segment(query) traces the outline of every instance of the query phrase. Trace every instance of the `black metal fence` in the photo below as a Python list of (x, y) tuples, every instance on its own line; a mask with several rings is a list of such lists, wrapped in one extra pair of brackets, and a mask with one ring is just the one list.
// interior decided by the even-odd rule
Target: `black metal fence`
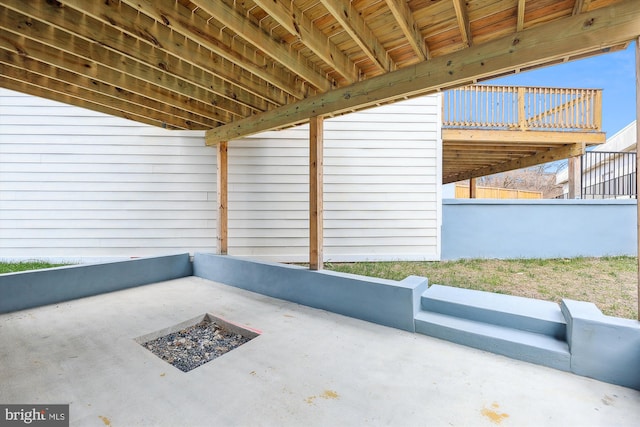
[(592, 151), (584, 154), (581, 158), (581, 198), (588, 199), (637, 198), (636, 175), (636, 153), (620, 152), (604, 152)]

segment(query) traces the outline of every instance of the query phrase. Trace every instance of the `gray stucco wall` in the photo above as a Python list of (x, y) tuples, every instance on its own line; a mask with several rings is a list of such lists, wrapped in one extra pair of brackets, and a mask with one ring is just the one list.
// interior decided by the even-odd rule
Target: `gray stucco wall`
[(189, 254), (183, 254), (144, 258), (108, 263), (79, 265), (32, 271), (4, 274), (0, 275), (0, 313), (10, 312), (119, 290), (193, 275), (193, 270)]
[(376, 323), (409, 331), (415, 331), (414, 317), (420, 306), (420, 296), (426, 289), (429, 283), (425, 277), (410, 276), (401, 281), (395, 281), (323, 270), (313, 271), (299, 266), (263, 262), (223, 255), (197, 253), (194, 257), (193, 266), (193, 275), (270, 296)]
[(442, 248), (442, 260), (468, 258), (550, 258), (588, 256), (628, 255), (633, 256), (637, 254), (636, 200), (489, 200), (449, 199), (443, 201)]

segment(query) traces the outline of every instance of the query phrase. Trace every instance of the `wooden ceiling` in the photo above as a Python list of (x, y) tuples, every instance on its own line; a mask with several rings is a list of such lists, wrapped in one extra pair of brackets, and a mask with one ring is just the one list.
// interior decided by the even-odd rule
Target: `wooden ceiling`
[(271, 129), (283, 128), (308, 121), (310, 117), (336, 115), (406, 98), (430, 93), (513, 72), (619, 48), (640, 35), (640, 0), (191, 0), (1, 0), (0, 5), (0, 72), (3, 87), (170, 129), (206, 129), (208, 145)]

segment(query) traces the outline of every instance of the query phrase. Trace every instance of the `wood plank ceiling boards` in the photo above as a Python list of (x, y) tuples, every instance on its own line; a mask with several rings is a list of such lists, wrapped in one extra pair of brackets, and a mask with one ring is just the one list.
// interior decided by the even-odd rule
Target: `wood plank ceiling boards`
[[(207, 144), (212, 145), (270, 129), (280, 129), (307, 122), (312, 117), (332, 116), (465, 85), (495, 76), (623, 48), (640, 35), (640, 3), (636, 0), (213, 0), (105, 0), (100, 2), (80, 0), (1, 0), (0, 5), (0, 86), (169, 129), (205, 129)], [(509, 155), (482, 165), (484, 169), (520, 158)], [(468, 175), (468, 169), (449, 164), (445, 145), (445, 169)], [(543, 152), (532, 145), (527, 155), (545, 156)]]

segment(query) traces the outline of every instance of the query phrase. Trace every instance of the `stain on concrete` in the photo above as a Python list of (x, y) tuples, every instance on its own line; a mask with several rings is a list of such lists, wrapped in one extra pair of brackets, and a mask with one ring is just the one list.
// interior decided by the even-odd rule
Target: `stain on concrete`
[(104, 416), (98, 416), (98, 418), (100, 418), (106, 427), (107, 426), (111, 426), (111, 420), (108, 418)]
[(313, 395), (306, 398), (305, 401), (308, 404), (314, 404), (315, 400), (319, 398), (327, 400), (334, 400), (339, 399), (339, 397), (338, 393), (332, 390), (325, 390), (323, 393), (318, 396)]
[(509, 414), (503, 413), (498, 412), (499, 407), (498, 403), (494, 402), (491, 406), (491, 408), (484, 407), (481, 412), (482, 415), (486, 417), (495, 424), (500, 424), (505, 419), (509, 417)]

